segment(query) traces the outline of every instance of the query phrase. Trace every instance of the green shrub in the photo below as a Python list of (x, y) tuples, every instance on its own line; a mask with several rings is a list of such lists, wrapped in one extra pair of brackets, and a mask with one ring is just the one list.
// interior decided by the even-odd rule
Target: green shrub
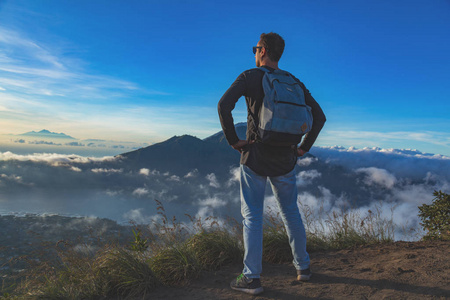
[(434, 191), (433, 195), (435, 196), (432, 204), (428, 205), (424, 204), (418, 207), (420, 211), (418, 215), (421, 219), (423, 223), (420, 223), (423, 228), (427, 232), (423, 239), (428, 240), (432, 240), (436, 239), (441, 240), (450, 240), (450, 195), (442, 192), (443, 191)]
[(134, 229), (132, 230), (135, 240), (130, 243), (130, 249), (137, 252), (145, 252), (148, 248), (148, 239), (142, 238), (142, 234), (140, 229), (136, 229), (135, 231)]

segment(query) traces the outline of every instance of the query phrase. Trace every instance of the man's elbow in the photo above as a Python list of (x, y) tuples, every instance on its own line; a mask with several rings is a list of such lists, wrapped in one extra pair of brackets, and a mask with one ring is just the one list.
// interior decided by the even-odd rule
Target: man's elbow
[(320, 115), (314, 118), (314, 122), (317, 122), (317, 124), (320, 124), (320, 127), (323, 127), (326, 121), (326, 118), (324, 114), (320, 114)]

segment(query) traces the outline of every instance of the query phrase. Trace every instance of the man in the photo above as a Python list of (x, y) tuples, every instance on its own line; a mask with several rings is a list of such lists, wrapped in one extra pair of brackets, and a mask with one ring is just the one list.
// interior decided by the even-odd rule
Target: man
[[(297, 271), (297, 280), (309, 280), (311, 275), (309, 267), (310, 263), (309, 256), (306, 250), (306, 236), (305, 231), (297, 204), (297, 189), (294, 169), (298, 157), (303, 155), (310, 150), (326, 120), (321, 108), (303, 84), (297, 79), (304, 93), (306, 104), (312, 108), (313, 122), (311, 130), (304, 136), (300, 146), (273, 146), (262, 143), (257, 131), (258, 115), (262, 105), (264, 96), (262, 81), (265, 71), (255, 68), (243, 72), (225, 93), (217, 105), (222, 128), (226, 138), (230, 146), (241, 153), (240, 172), (241, 211), (244, 219), (243, 223), (244, 255), (244, 268), (242, 274), (231, 282), (231, 288), (251, 294), (260, 294), (263, 290), (260, 281), (260, 275), (262, 271), (262, 250), (264, 194), (267, 176), (280, 209), (282, 219), (285, 225), (294, 258), (293, 263)], [(278, 62), (284, 50), (285, 43), (282, 37), (275, 33), (262, 33), (257, 45), (253, 50), (257, 67), (264, 67), (270, 71), (278, 70)], [(246, 140), (240, 140), (237, 136), (233, 121), (232, 112), (236, 103), (241, 96), (245, 96), (248, 111)]]

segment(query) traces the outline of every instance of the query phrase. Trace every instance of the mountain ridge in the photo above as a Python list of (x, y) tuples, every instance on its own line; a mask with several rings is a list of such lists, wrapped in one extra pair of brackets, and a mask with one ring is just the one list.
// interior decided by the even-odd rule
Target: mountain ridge
[(22, 134), (17, 135), (19, 136), (23, 136), (42, 137), (54, 138), (63, 139), (74, 139), (74, 140), (76, 139), (72, 137), (63, 133), (58, 133), (49, 131), (49, 130), (44, 129), (38, 132), (34, 131), (27, 132)]
[[(162, 142), (154, 144), (144, 148), (120, 154), (127, 166), (132, 169), (143, 168), (155, 169), (164, 172), (170, 172), (182, 176), (196, 169), (204, 175), (211, 173), (218, 175), (228, 176), (230, 168), (239, 164), (239, 160), (240, 154), (229, 146), (222, 131), (220, 131), (204, 139), (202, 139), (189, 135), (174, 136)], [(236, 132), (241, 139), (245, 139), (246, 127), (246, 123), (240, 123), (236, 125)]]

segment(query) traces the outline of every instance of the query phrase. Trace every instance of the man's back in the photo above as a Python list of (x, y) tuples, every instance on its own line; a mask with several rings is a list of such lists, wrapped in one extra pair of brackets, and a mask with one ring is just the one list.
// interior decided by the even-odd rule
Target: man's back
[[(261, 143), (257, 131), (258, 117), (264, 98), (264, 92), (262, 82), (265, 72), (258, 68), (243, 71), (231, 86), (225, 93), (219, 102), (219, 115), (226, 139), (232, 145), (237, 142), (238, 138), (235, 131), (231, 112), (234, 108), (237, 101), (241, 96), (245, 96), (248, 111), (247, 124), (247, 141), (257, 141), (243, 148), (240, 163), (248, 166), (258, 174), (270, 176), (277, 176), (285, 174), (294, 168), (297, 159), (296, 148), (288, 146), (283, 147), (277, 146), (272, 146)], [(302, 145), (305, 151), (309, 151), (325, 121), (325, 117), (320, 107), (300, 80), (294, 77), (300, 84), (304, 92), (306, 105), (311, 106), (314, 120), (313, 129), (304, 138)], [(275, 69), (265, 66), (270, 71)]]

